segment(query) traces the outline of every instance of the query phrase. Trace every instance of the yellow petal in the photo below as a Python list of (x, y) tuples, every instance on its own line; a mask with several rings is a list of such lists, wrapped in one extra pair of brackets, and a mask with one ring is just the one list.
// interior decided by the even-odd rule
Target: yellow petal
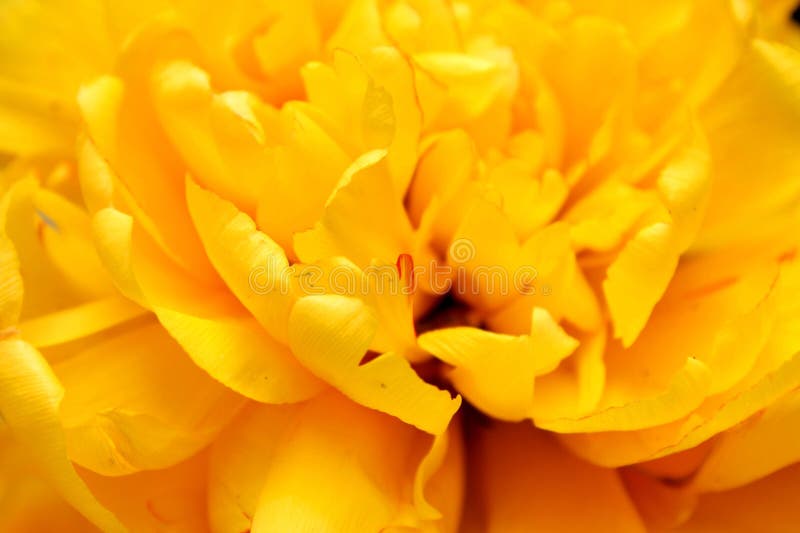
[(47, 347), (63, 343), (94, 334), (142, 315), (148, 311), (126, 299), (118, 297), (103, 299), (39, 317), (31, 320), (26, 321), (19, 325), (20, 334), (26, 341), (39, 348)]
[(645, 532), (644, 527), (615, 470), (605, 469), (581, 461), (559, 446), (551, 436), (524, 423), (516, 424), (495, 424), (481, 430), (474, 442), (470, 461), (478, 481), (471, 489), (480, 495), (484, 510), (482, 531), (493, 532), (558, 531), (574, 533), (596, 531), (599, 523), (604, 528), (615, 531)]
[(604, 392), (606, 371), (603, 359), (605, 354), (606, 342), (606, 332), (602, 330), (596, 333), (578, 336), (579, 345), (572, 356), (550, 374), (544, 375), (537, 380), (532, 417), (536, 420), (546, 420), (558, 418), (579, 417), (595, 412)]
[(65, 388), (61, 411), (70, 458), (78, 464), (105, 475), (119, 475), (145, 469), (165, 468), (188, 457), (209, 443), (241, 404), (242, 399), (217, 383), (193, 365), (180, 348), (158, 324), (152, 321), (106, 340), (56, 365), (53, 370)]
[(362, 268), (368, 265), (375, 259), (392, 264), (400, 253), (413, 253), (412, 230), (403, 208), (401, 197), (393, 185), (386, 169), (385, 151), (373, 151), (365, 154), (355, 161), (345, 174), (342, 185), (332, 196), (319, 223), (311, 230), (295, 235), (294, 248), (299, 258), (305, 262), (311, 263), (332, 256), (343, 255)]
[(414, 502), (415, 510), (424, 524), (431, 526), (433, 531), (454, 532), (458, 529), (461, 514), (465, 485), (464, 449), (461, 418), (457, 415), (450, 424), (447, 432), (435, 437), (430, 448), (420, 462), (414, 478)]
[(95, 229), (101, 243), (100, 252), (119, 287), (139, 300), (140, 304), (154, 311), (170, 333), (184, 348), (195, 363), (225, 385), (246, 396), (260, 401), (280, 403), (305, 400), (318, 392), (324, 385), (300, 365), (294, 358), (288, 348), (271, 337), (224, 288), (204, 285), (170, 261), (130, 217), (111, 208), (100, 210), (95, 216)]
[(328, 118), (307, 104), (289, 103), (282, 108), (280, 115), (280, 124), (286, 143), (276, 150), (273, 174), (268, 183), (270, 194), (261, 194), (256, 219), (258, 227), (272, 238), (286, 250), (292, 250), (292, 238), (295, 233), (311, 228), (322, 215), (328, 198), (351, 161), (349, 156), (331, 135)]
[(800, 510), (796, 503), (796, 495), (800, 487), (800, 467), (794, 465), (764, 479), (730, 491), (707, 494), (700, 497), (699, 504), (692, 517), (683, 525), (673, 531), (683, 533), (743, 533), (756, 530), (782, 532), (790, 533), (800, 519)]
[(706, 394), (713, 395), (725, 391), (745, 378), (753, 368), (770, 335), (774, 314), (771, 295), (779, 271), (774, 259), (749, 261), (747, 266), (741, 264), (732, 272), (719, 271), (717, 257), (694, 257), (682, 262), (662, 302), (656, 307), (646, 326), (633, 345), (627, 349), (617, 342), (610, 342), (604, 358), (608, 371), (607, 396), (615, 398), (610, 402), (617, 405), (657, 395), (670, 386), (665, 379), (676, 374), (685, 365), (687, 353), (708, 366), (712, 382)]
[(311, 103), (319, 106), (334, 119), (340, 130), (347, 132), (348, 141), (355, 144), (356, 154), (378, 149), (387, 150), (386, 163), (394, 188), (403, 196), (411, 179), (416, 162), (421, 123), (421, 115), (417, 100), (414, 75), (409, 60), (394, 48), (381, 46), (362, 50), (337, 48), (333, 49), (333, 65), (329, 67), (318, 64), (308, 65), (303, 72), (306, 89)]
[(96, 79), (82, 87), (78, 97), (82, 115), (87, 124), (87, 134), (111, 168), (129, 197), (127, 206), (115, 205), (117, 209), (128, 210), (179, 263), (194, 273), (196, 277), (214, 280), (214, 273), (191, 226), (185, 201), (184, 188), (185, 168), (172, 151), (169, 142), (158, 123), (146, 88), (139, 85), (143, 81), (148, 63), (155, 60), (160, 46), (170, 48), (158, 40), (155, 29), (153, 35), (143, 32), (130, 44), (123, 74), (127, 74), (131, 78), (106, 76)]
[(95, 240), (100, 258), (113, 280), (118, 290), (124, 295), (143, 306), (147, 305), (134, 274), (131, 254), (134, 222), (132, 217), (111, 207), (107, 207), (100, 210), (93, 216), (92, 223)]
[(545, 310), (536, 307), (533, 312), (530, 334), (516, 337), (465, 327), (436, 330), (421, 335), (418, 340), (420, 347), (456, 368), (449, 374), (458, 390), (477, 407), (495, 417), (506, 420), (521, 420), (532, 415), (534, 400), (534, 381), (537, 376), (550, 372), (577, 347), (577, 342), (566, 334)]
[(273, 337), (282, 342), (286, 341), (290, 307), (295, 297), (291, 292), (291, 285), (287, 283), (289, 263), (283, 250), (265, 234), (257, 230), (253, 221), (232, 204), (222, 199), (212, 192), (201, 189), (192, 180), (187, 180), (187, 201), (195, 225), (212, 263), (233, 293)]
[(253, 318), (234, 315), (195, 314), (192, 310), (157, 307), (154, 310), (164, 326), (181, 345), (197, 365), (223, 384), (243, 395), (254, 400), (269, 403), (289, 403), (303, 401), (314, 396), (325, 388), (325, 384), (310, 373), (296, 360), (287, 346), (279, 343), (266, 334)]
[(598, 464), (614, 467), (670, 455), (691, 448), (732, 427), (777, 401), (800, 384), (800, 357), (795, 356), (777, 369), (743, 390), (724, 398), (723, 402), (714, 402), (701, 413), (691, 415), (666, 425), (631, 433), (619, 432), (568, 435), (563, 437), (563, 442), (578, 455)]
[(626, 234), (638, 219), (652, 207), (656, 200), (651, 193), (614, 180), (603, 184), (572, 206), (564, 216), (565, 220), (570, 222), (570, 233), (574, 244), (578, 250), (585, 248), (598, 251), (609, 251), (619, 245)]
[(456, 50), (460, 48), (459, 21), (459, 15), (453, 7), (436, 1), (424, 1), (424, 2), (392, 4), (383, 11), (383, 19), (385, 30), (397, 47), (409, 54), (426, 50)]
[[(800, 55), (796, 51), (776, 43), (753, 41), (734, 72), (714, 97), (710, 99), (701, 116), (702, 122), (709, 138), (714, 166), (714, 190), (696, 249), (713, 248), (736, 242), (758, 242), (766, 234), (783, 232), (800, 192), (796, 181), (791, 177), (800, 174), (797, 158), (791, 156), (797, 151), (797, 133), (800, 128), (800, 100), (798, 96)], [(757, 180), (759, 176), (770, 176), (769, 187)], [(731, 205), (739, 206), (732, 211)]]
[[(408, 467), (419, 461), (430, 438), (395, 419), (357, 405), (337, 394), (330, 394), (306, 404), (299, 416), (298, 423), (294, 424), (274, 452), (274, 459), (264, 481), (252, 527), (255, 533), (290, 530), (301, 532), (378, 531), (393, 525), (401, 525), (412, 501), (410, 496), (416, 470)], [(390, 447), (392, 459), (387, 460), (386, 451)], [(342, 483), (347, 483), (348, 491), (341, 491)]]
[[(599, 304), (593, 290), (578, 266), (572, 249), (567, 225), (562, 223), (551, 224), (533, 234), (520, 247), (511, 241), (502, 220), (494, 216), (483, 228), (479, 224), (480, 216), (470, 222), (470, 239), (476, 250), (475, 258), (481, 257), (481, 262), (467, 262), (464, 266), (474, 268), (471, 275), (478, 281), (492, 282), (491, 276), (479, 275), (480, 271), (491, 272), (493, 267), (480, 266), (482, 261), (490, 261), (483, 265), (501, 265), (507, 278), (510, 290), (503, 307), (490, 314), (486, 319), (493, 330), (511, 333), (525, 333), (529, 327), (529, 318), (534, 307), (543, 307), (558, 321), (565, 319), (583, 331), (596, 331), (601, 323)], [(490, 228), (494, 228), (502, 236), (492, 245)], [(499, 299), (495, 296), (474, 300), (491, 302)], [(494, 257), (483, 254), (482, 249), (495, 253)], [(514, 254), (509, 259), (508, 252), (513, 250)], [(493, 292), (503, 294), (496, 287)], [(497, 249), (501, 242), (504, 249)]]
[[(3, 152), (31, 156), (42, 154), (68, 154), (71, 147), (69, 141), (74, 132), (70, 117), (57, 117), (48, 112), (48, 99), (33, 95), (12, 87), (4, 87), (5, 82), (0, 79), (0, 148)], [(56, 106), (64, 105), (61, 102), (50, 100)]]
[(462, 128), (469, 133), (479, 148), (498, 146), (508, 137), (511, 127), (511, 100), (518, 87), (519, 79), (518, 68), (510, 49), (496, 44), (490, 39), (474, 42), (466, 51), (451, 51), (430, 50), (414, 55), (414, 63), (417, 69), (416, 81), (420, 104), (425, 120), (423, 127), (425, 131), (440, 131), (453, 128)]
[(623, 28), (613, 21), (594, 17), (578, 17), (566, 29), (562, 41), (549, 48), (543, 60), (543, 70), (563, 113), (567, 135), (567, 163), (574, 163), (588, 156), (591, 141), (605, 120), (610, 110), (620, 102), (629, 103), (635, 81), (634, 58), (634, 48)]
[(452, 130), (433, 137), (428, 148), (420, 156), (419, 162), (408, 192), (407, 212), (415, 226), (419, 227), (424, 216), (432, 209), (436, 208), (435, 219), (432, 225), (433, 241), (440, 253), (444, 254), (472, 199), (469, 193), (470, 181), (477, 169), (477, 153), (472, 139), (462, 130)]
[(561, 433), (578, 433), (608, 431), (630, 431), (665, 424), (681, 417), (700, 405), (707, 393), (711, 378), (708, 368), (701, 362), (692, 358), (688, 358), (683, 368), (673, 380), (669, 388), (660, 395), (635, 401), (625, 405), (606, 407), (601, 406), (596, 413), (575, 419), (536, 420), (536, 424), (541, 428)]
[[(77, 122), (74, 95), (81, 82), (110, 67), (113, 56), (114, 47), (108, 35), (102, 8), (91, 1), (71, 6), (64, 2), (52, 2), (47, 4), (5, 3), (0, 14), (0, 32), (4, 37), (0, 47), (0, 143), (4, 152), (28, 155), (47, 155), (68, 156), (72, 148)], [(82, 24), (74, 24), (74, 20), (81, 20)]]
[(0, 408), (5, 424), (19, 444), (24, 446), (47, 478), (58, 490), (65, 499), (93, 523), (105, 531), (126, 531), (116, 517), (99, 503), (78, 475), (67, 457), (67, 450), (59, 416), (59, 405), (64, 391), (42, 356), (26, 343), (17, 339), (5, 339), (0, 342)]
[[(319, 55), (321, 46), (322, 30), (318, 11), (324, 11), (325, 7), (307, 0), (286, 4), (269, 4), (270, 8), (278, 12), (266, 31), (254, 38), (252, 45), (260, 67), (267, 79), (268, 91), (286, 99), (290, 95), (296, 98), (302, 96), (302, 84), (299, 73), (301, 66)], [(327, 8), (336, 10), (338, 6), (332, 5)]]
[(422, 117), (416, 94), (415, 77), (409, 60), (392, 47), (372, 49), (363, 60), (370, 80), (363, 102), (362, 125), (364, 133), (365, 149), (387, 148), (387, 164), (395, 188), (401, 194), (405, 194), (416, 164), (418, 146)]
[[(217, 438), (211, 452), (209, 478), (209, 506), (211, 529), (216, 533), (238, 533), (251, 528), (253, 518), (258, 508), (260, 495), (273, 469), (282, 469), (281, 464), (293, 446), (298, 432), (322, 432), (315, 414), (322, 408), (337, 417), (339, 412), (367, 412), (367, 418), (384, 419), (390, 429), (396, 427), (396, 421), (352, 404), (347, 405), (340, 396), (327, 394), (312, 403), (333, 403), (326, 407), (297, 404), (290, 406), (251, 405)], [(397, 482), (401, 482), (405, 490), (397, 493), (387, 485), (380, 487), (380, 497), (392, 505), (403, 504), (393, 521), (430, 528), (423, 530), (454, 532), (458, 524), (463, 493), (463, 454), (460, 423), (454, 421), (447, 433), (432, 439), (420, 439), (418, 433), (407, 426), (399, 441), (413, 437), (414, 453), (409, 456), (408, 471), (399, 473)], [(301, 487), (292, 495), (300, 501), (309, 498), (309, 487)], [(397, 459), (383, 460), (382, 469), (402, 469)], [(369, 442), (385, 438), (368, 432), (363, 437)], [(338, 440), (350, 443), (354, 436), (343, 433)], [(321, 479), (323, 483), (338, 483), (336, 476), (329, 480)], [(364, 496), (350, 491), (355, 501)], [(307, 472), (297, 467), (301, 477)], [(274, 516), (272, 520), (289, 519)], [(316, 454), (308, 458), (315, 461)]]
[[(232, 92), (228, 96), (213, 94), (208, 73), (185, 61), (175, 61), (153, 72), (153, 87), (155, 103), (160, 119), (172, 142), (180, 152), (195, 176), (207, 187), (236, 204), (249, 213), (255, 213), (258, 198), (264, 187), (264, 181), (272, 160), (270, 152), (254, 139), (251, 143), (254, 154), (245, 164), (240, 152), (238, 160), (228, 159), (225, 144), (247, 144), (247, 138), (229, 138), (232, 128), (221, 127), (225, 121), (240, 120), (253, 135), (263, 137), (260, 124), (255, 118), (249, 102), (240, 98), (238, 108), (233, 108)], [(242, 110), (250, 115), (248, 121)], [(258, 105), (253, 96), (252, 103)], [(263, 158), (258, 161), (258, 154)]]
[(92, 242), (91, 225), (88, 215), (77, 206), (49, 191), (41, 188), (34, 197), (34, 207), (47, 219), (40, 232), (40, 239), (51, 263), (63, 273), (64, 277), (83, 293), (97, 298), (111, 295), (114, 291), (108, 275), (102, 267)]
[(81, 469), (82, 477), (101, 503), (117, 515), (129, 531), (172, 531), (179, 533), (208, 532), (206, 485), (208, 464), (207, 453), (202, 452), (172, 467), (122, 476), (108, 477)]
[(44, 478), (27, 451), (14, 441), (7, 431), (0, 438), (0, 469), (3, 473), (0, 489), (0, 528), (4, 531), (43, 531), (55, 529), (66, 532), (81, 531), (96, 531), (93, 525), (66, 501), (59, 494), (55, 487)]
[[(104, 283), (103, 274), (98, 287), (79, 272), (74, 272), (69, 268), (70, 256), (61, 254), (55, 263), (51, 260), (58, 247), (46, 248), (43, 237), (44, 232), (48, 232), (49, 245), (64, 243), (48, 224), (54, 223), (47, 214), (37, 210), (33, 201), (40, 187), (32, 178), (15, 182), (4, 196), (3, 219), (4, 233), (14, 246), (20, 269), (24, 274), (24, 298), (22, 302), (21, 319), (25, 319), (88, 301), (98, 296), (106, 296), (108, 287)], [(92, 244), (86, 241), (83, 228), (66, 227), (64, 231), (72, 237), (69, 241), (77, 247), (70, 251), (80, 250), (85, 252)], [(93, 260), (89, 258), (87, 265), (94, 268)], [(67, 201), (59, 198), (59, 203)]]
[(392, 353), (385, 353), (366, 363), (360, 364), (378, 327), (374, 312), (359, 300), (337, 295), (305, 296), (296, 303), (291, 315), (289, 325), (290, 345), (296, 357), (315, 374), (361, 404), (395, 416), (429, 433), (440, 434), (445, 430), (449, 421), (461, 403), (460, 397), (453, 399), (450, 394), (424, 382), (402, 356)]
[(615, 336), (622, 339), (625, 346), (630, 346), (644, 327), (654, 306), (665, 290), (678, 264), (678, 256), (672, 245), (672, 235), (670, 226), (664, 223), (657, 223), (641, 230), (628, 242), (608, 270), (606, 279), (603, 284), (603, 288), (615, 328)]
[(510, 159), (490, 170), (487, 178), (492, 185), (498, 188), (502, 196), (504, 210), (510, 217), (519, 239), (526, 240), (534, 231), (539, 229), (552, 220), (566, 200), (568, 189), (564, 178), (557, 170), (549, 169), (535, 179), (531, 179), (532, 173), (527, 165), (515, 159)]
[(619, 471), (632, 500), (635, 504), (640, 515), (650, 531), (672, 531), (675, 527), (684, 523), (691, 515), (697, 505), (698, 495), (687, 486), (682, 486), (678, 483), (671, 484), (669, 479), (663, 480), (651, 476), (637, 468), (630, 468)]
[(659, 193), (670, 215), (669, 222), (657, 222), (642, 229), (627, 243), (609, 268), (603, 286), (614, 326), (615, 336), (622, 339), (624, 346), (630, 346), (644, 327), (656, 303), (660, 299), (673, 275), (680, 256), (691, 244), (698, 230), (709, 196), (711, 184), (708, 153), (702, 146), (704, 142), (697, 131), (692, 131), (686, 147), (682, 149), (660, 174), (658, 180)]
[[(18, 322), (22, 309), (23, 301), (23, 281), (19, 269), (19, 260), (12, 241), (6, 236), (4, 225), (0, 223), (0, 332), (15, 326)], [(8, 196), (3, 196), (0, 211), (5, 211)], [(4, 214), (0, 214), (0, 221), (5, 218)]]
[(277, 458), (275, 454), (292, 425), (297, 423), (299, 415), (303, 409), (302, 404), (279, 406), (252, 404), (245, 408), (229, 426), (221, 433), (212, 446), (209, 460), (208, 507), (210, 525), (213, 533), (240, 533), (251, 528), (252, 521), (258, 507), (260, 494), (271, 465)]
[(752, 482), (800, 460), (800, 454), (795, 443), (794, 429), (800, 420), (800, 393), (795, 391), (773, 404), (768, 406), (761, 412), (725, 433), (717, 440), (711, 453), (693, 480), (693, 486), (702, 491), (712, 491), (729, 490)]
[(533, 403), (536, 360), (533, 343), (526, 337), (515, 337), (497, 334), (473, 328), (459, 327), (428, 332), (419, 337), (420, 346), (441, 360), (455, 367), (449, 374), (456, 388), (475, 406), (493, 417), (505, 420), (521, 420), (530, 415)]
[(413, 362), (418, 362), (426, 357), (417, 347), (411, 295), (415, 284), (410, 278), (413, 274), (414, 265), (408, 256), (401, 256), (395, 264), (385, 264), (375, 261), (362, 270), (347, 259), (336, 257), (311, 264), (294, 264), (289, 271), (292, 277), (290, 286), (297, 296), (332, 294), (357, 298), (373, 311), (377, 320), (377, 329), (369, 345), (369, 350), (378, 353), (392, 352), (402, 356)]
[(376, 46), (388, 45), (389, 41), (381, 27), (381, 14), (378, 4), (370, 0), (356, 0), (349, 3), (333, 34), (327, 44), (328, 50), (333, 51), (340, 49), (357, 51), (368, 50)]
[[(519, 263), (520, 247), (510, 218), (498, 205), (499, 199), (487, 195), (478, 199), (466, 213), (454, 235), (448, 253), (448, 263), (455, 269), (461, 272), (463, 280), (457, 280), (460, 284), (455, 287), (457, 296), (472, 305), (485, 309), (494, 309), (510, 302), (520, 296), (512, 282), (516, 267)], [(537, 283), (541, 278), (537, 275), (541, 266), (527, 262), (527, 266), (535, 269)], [(529, 314), (522, 319), (527, 322)], [(550, 258), (552, 262), (558, 259)]]
[(288, 347), (272, 338), (230, 293), (228, 287), (208, 286), (198, 281), (167, 258), (143, 232), (134, 227), (132, 246), (132, 271), (148, 306), (154, 311), (166, 329), (181, 345), (196, 364), (231, 389), (255, 400), (276, 403), (301, 401), (316, 395), (324, 386), (293, 357)]

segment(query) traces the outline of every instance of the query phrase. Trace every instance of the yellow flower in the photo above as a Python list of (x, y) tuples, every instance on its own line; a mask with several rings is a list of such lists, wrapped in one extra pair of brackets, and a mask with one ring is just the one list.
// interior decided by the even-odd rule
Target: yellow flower
[(800, 488), (800, 394), (800, 264), (796, 258), (800, 236), (800, 10), (793, 2), (733, 0), (593, 1), (429, 0), (125, 2), (9, 0), (0, 7), (0, 523), (2, 531), (515, 531), (784, 531), (800, 520), (792, 495)]

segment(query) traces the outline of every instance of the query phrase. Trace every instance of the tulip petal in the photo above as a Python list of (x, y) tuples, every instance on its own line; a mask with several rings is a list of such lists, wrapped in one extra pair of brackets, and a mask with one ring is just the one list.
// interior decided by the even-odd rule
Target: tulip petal
[[(409, 466), (418, 463), (430, 438), (395, 419), (359, 406), (336, 394), (331, 394), (308, 403), (299, 415), (298, 423), (293, 426), (276, 449), (260, 495), (252, 527), (255, 533), (290, 530), (299, 532), (378, 531), (391, 526), (402, 525), (412, 501), (410, 496), (414, 481), (414, 468)], [(348, 491), (341, 491), (343, 481), (347, 483)]]
[(259, 401), (283, 403), (304, 400), (318, 393), (325, 386), (297, 362), (286, 346), (273, 339), (241, 306), (224, 288), (203, 285), (172, 262), (139, 226), (134, 224), (132, 217), (107, 207), (95, 214), (95, 230), (99, 238), (101, 255), (119, 287), (139, 299), (142, 305), (154, 311), (164, 326), (183, 347), (194, 362), (220, 382), (243, 395)]
[(536, 426), (559, 433), (585, 433), (607, 431), (625, 431), (636, 430), (668, 423), (686, 415), (701, 404), (705, 398), (711, 382), (711, 375), (707, 366), (698, 360), (689, 357), (684, 365), (667, 390), (655, 397), (641, 399), (622, 406), (602, 407), (595, 413), (575, 419), (536, 420)]
[(115, 514), (129, 531), (168, 531), (178, 533), (204, 533), (208, 531), (206, 488), (208, 465), (208, 453), (202, 452), (168, 468), (139, 472), (123, 476), (109, 477), (85, 470), (80, 470), (81, 476), (100, 502)]
[(710, 193), (711, 184), (709, 158), (700, 133), (694, 129), (690, 132), (687, 144), (662, 171), (658, 179), (658, 189), (670, 218), (668, 222), (657, 222), (641, 229), (625, 246), (609, 268), (603, 287), (614, 327), (615, 337), (620, 338), (626, 347), (632, 344), (646, 324), (655, 305), (659, 301), (674, 273), (681, 255), (690, 245), (699, 228)]
[[(105, 274), (101, 274), (99, 286), (79, 274), (75, 275), (69, 269), (70, 256), (57, 252), (58, 245), (54, 246), (55, 242), (64, 243), (49, 224), (56, 223), (45, 213), (37, 210), (34, 201), (40, 189), (35, 179), (25, 178), (13, 184), (4, 195), (2, 213), (4, 227), (3, 232), (15, 248), (19, 267), (24, 274), (25, 297), (22, 303), (21, 316), (23, 320), (85, 302), (100, 296), (108, 296)], [(68, 238), (76, 248), (71, 248), (69, 253), (78, 249), (84, 252), (90, 251), (91, 242), (81, 228), (77, 231), (70, 226), (63, 230), (73, 238)], [(97, 265), (90, 260), (86, 263), (96, 272)], [(48, 236), (47, 246), (43, 237), (46, 231)], [(51, 259), (54, 255), (58, 256), (55, 264)]]
[(70, 458), (80, 465), (105, 475), (119, 475), (146, 469), (164, 468), (185, 459), (206, 445), (232, 416), (241, 404), (241, 398), (221, 386), (192, 364), (180, 348), (158, 324), (152, 321), (99, 343), (55, 365), (53, 370), (65, 388), (61, 411)]
[(800, 385), (800, 356), (795, 356), (788, 361), (753, 384), (734, 394), (726, 396), (722, 402), (716, 402), (702, 411), (661, 426), (630, 433), (614, 431), (599, 433), (564, 435), (561, 439), (574, 453), (596, 464), (611, 467), (615, 467), (671, 455), (694, 447), (746, 420), (762, 409), (774, 403)]
[(356, 144), (356, 154), (373, 150), (386, 150), (386, 166), (393, 187), (402, 197), (405, 193), (414, 171), (422, 117), (417, 100), (415, 73), (409, 60), (395, 48), (386, 46), (375, 46), (361, 50), (337, 46), (332, 49), (333, 66), (312, 63), (304, 68), (303, 75), (307, 93), (312, 104), (320, 106), (349, 137), (348, 142)]
[(534, 308), (530, 335), (514, 336), (498, 334), (474, 328), (462, 327), (442, 329), (425, 333), (418, 338), (419, 346), (455, 368), (450, 375), (458, 390), (474, 404), (494, 417), (506, 420), (520, 420), (532, 416), (534, 401), (534, 382), (536, 377), (553, 371), (563, 359), (575, 350), (578, 342), (567, 335), (544, 309)]
[(361, 404), (392, 415), (429, 433), (441, 434), (460, 405), (460, 397), (453, 399), (449, 393), (424, 382), (402, 356), (392, 353), (385, 353), (366, 363), (361, 363), (378, 327), (375, 313), (360, 300), (338, 295), (323, 295), (302, 297), (295, 305), (289, 321), (289, 335), (290, 345), (296, 357), (315, 374)]
[(3, 80), (0, 80), (0, 151), (30, 156), (49, 153), (65, 154), (69, 152), (70, 146), (69, 137), (73, 135), (72, 126), (68, 120), (56, 119), (48, 112), (46, 100), (39, 99), (18, 89), (4, 87)]
[(436, 531), (456, 531), (461, 513), (465, 475), (463, 462), (464, 455), (461, 418), (456, 416), (446, 432), (434, 438), (430, 448), (419, 464), (414, 480), (414, 505), (422, 520), (434, 524), (440, 520), (444, 521)]
[(800, 461), (800, 452), (793, 437), (793, 430), (800, 422), (800, 394), (795, 390), (741, 424), (724, 433), (717, 441), (709, 456), (693, 480), (693, 486), (702, 491), (716, 491), (732, 489), (755, 481), (784, 467)]
[(679, 533), (744, 533), (757, 530), (781, 533), (791, 533), (800, 521), (800, 507), (796, 502), (796, 495), (800, 489), (800, 468), (796, 465), (780, 471), (764, 479), (733, 490), (702, 495), (697, 508), (690, 519), (683, 525), (673, 530)]
[(29, 345), (19, 339), (5, 339), (0, 342), (0, 411), (4, 422), (17, 442), (26, 449), (45, 475), (66, 500), (103, 531), (126, 531), (118, 519), (98, 502), (73, 467), (67, 456), (67, 449), (59, 415), (59, 406), (63, 393), (61, 386), (42, 356)]
[(112, 278), (117, 288), (122, 294), (141, 305), (146, 306), (145, 300), (134, 274), (132, 262), (132, 245), (134, 221), (132, 217), (111, 207), (107, 207), (98, 211), (93, 217), (92, 223), (99, 256)]
[[(334, 531), (345, 529), (362, 530), (391, 530), (392, 525), (422, 528), (426, 531), (455, 531), (460, 513), (463, 473), (460, 426), (457, 422), (444, 434), (433, 439), (394, 419), (359, 406), (336, 393), (327, 393), (306, 403), (289, 406), (251, 406), (244, 410), (215, 443), (211, 453), (209, 491), (212, 532), (218, 533), (238, 533), (244, 530), (263, 531), (285, 530)], [(345, 494), (336, 489), (345, 478), (350, 488)]]
[(231, 92), (226, 96), (212, 93), (209, 75), (198, 67), (184, 61), (174, 61), (155, 71), (152, 80), (155, 104), (160, 120), (172, 142), (181, 153), (188, 166), (204, 185), (251, 214), (255, 212), (258, 198), (263, 191), (266, 174), (272, 161), (270, 152), (255, 139), (251, 140), (253, 156), (245, 162), (245, 158), (228, 159), (224, 144), (247, 144), (247, 139), (226, 138), (226, 133), (230, 133), (232, 128), (218, 128), (222, 120), (239, 120), (246, 123), (253, 135), (258, 136), (261, 126), (247, 103), (240, 109), (249, 111), (249, 118), (231, 106)]
[(471, 180), (477, 168), (478, 159), (474, 142), (463, 130), (452, 130), (437, 135), (431, 139), (428, 148), (421, 153), (417, 167), (407, 195), (407, 209), (409, 218), (416, 227), (420, 227), (424, 216), (433, 216), (434, 220), (431, 228), (433, 244), (443, 255), (473, 199), (477, 197), (471, 189), (477, 185)]
[(369, 266), (374, 258), (391, 265), (401, 253), (414, 254), (412, 229), (403, 208), (402, 199), (392, 184), (386, 168), (384, 151), (377, 150), (364, 154), (351, 165), (345, 173), (341, 184), (329, 201), (321, 220), (313, 229), (295, 235), (294, 248), (299, 258), (304, 262), (311, 263), (332, 256), (345, 256), (362, 268)]
[(531, 414), (534, 420), (547, 420), (559, 418), (578, 418), (596, 411), (603, 394), (606, 380), (606, 368), (603, 360), (606, 346), (606, 332), (602, 330), (594, 334), (578, 336), (579, 346), (567, 360), (550, 374), (544, 375), (537, 379), (533, 410)]
[(64, 499), (59, 494), (56, 489), (41, 473), (27, 451), (16, 442), (7, 431), (0, 439), (0, 468), (3, 473), (2, 496), (0, 496), (0, 530), (5, 531), (26, 532), (55, 530), (68, 532), (77, 531), (95, 531), (94, 526)]
[(757, 40), (752, 42), (737, 68), (706, 106), (701, 117), (710, 142), (714, 166), (714, 192), (695, 249), (717, 248), (731, 243), (763, 240), (765, 234), (780, 234), (789, 222), (800, 191), (796, 180), (790, 178), (800, 174), (800, 165), (793, 155), (798, 149), (798, 132), (800, 128), (800, 100), (798, 96), (800, 60), (798, 52), (780, 44)]
[(125, 299), (118, 297), (103, 299), (39, 317), (26, 321), (19, 325), (20, 334), (28, 342), (37, 348), (42, 348), (61, 344), (97, 333), (145, 314), (147, 310)]
[(155, 307), (155, 311), (163, 325), (187, 352), (195, 363), (213, 377), (240, 394), (257, 401), (268, 403), (290, 403), (307, 400), (325, 389), (325, 384), (310, 373), (296, 360), (287, 346), (277, 342), (264, 332), (253, 318), (233, 315), (204, 316), (189, 312), (165, 307)]
[(267, 234), (287, 251), (292, 250), (293, 234), (311, 228), (323, 214), (327, 200), (352, 159), (331, 135), (330, 119), (306, 103), (288, 103), (281, 110), (279, 123), (285, 142), (276, 150), (275, 167), (267, 184), (270, 194), (261, 194), (256, 216), (257, 227)]
[(212, 446), (209, 463), (208, 504), (210, 525), (213, 533), (240, 533), (251, 528), (253, 518), (258, 507), (259, 499), (266, 475), (276, 458), (275, 454), (288, 431), (296, 424), (303, 409), (302, 404), (280, 406), (252, 404), (245, 408), (229, 426), (221, 433)]
[(290, 291), (292, 285), (287, 285), (289, 274), (289, 263), (283, 250), (265, 234), (257, 230), (253, 221), (232, 204), (222, 199), (212, 192), (202, 189), (187, 178), (187, 201), (195, 225), (212, 263), (233, 293), (273, 337), (282, 342), (286, 342), (289, 311), (295, 297)]
[(153, 234), (153, 238), (182, 265), (198, 278), (213, 281), (215, 276), (190, 222), (184, 197), (183, 183), (185, 171), (171, 150), (170, 145), (159, 125), (145, 88), (136, 86), (148, 61), (135, 61), (136, 54), (154, 53), (148, 60), (155, 60), (155, 47), (166, 45), (156, 36), (143, 31), (126, 52), (131, 56), (124, 61), (131, 78), (107, 76), (101, 77), (82, 87), (78, 95), (82, 115), (87, 124), (87, 133), (100, 155), (105, 158), (135, 207), (130, 209), (131, 214)]
[(599, 523), (605, 529), (616, 531), (644, 532), (645, 529), (616, 472), (585, 463), (563, 450), (552, 437), (524, 423), (516, 424), (494, 424), (481, 430), (474, 442), (470, 460), (475, 472), (477, 484), (469, 489), (481, 494), (484, 512), (482, 531), (490, 532), (535, 531), (596, 532)]
[(467, 327), (456, 327), (428, 332), (419, 337), (419, 346), (439, 359), (455, 367), (449, 375), (457, 389), (474, 405), (494, 417), (506, 420), (520, 420), (530, 415), (533, 406), (536, 359), (533, 343), (526, 337), (513, 337)]
[[(15, 327), (18, 322), (23, 307), (23, 281), (20, 273), (17, 253), (11, 240), (6, 236), (4, 224), (0, 224), (0, 331), (5, 331), (9, 328)], [(3, 196), (3, 204), (8, 197)], [(4, 210), (4, 206), (0, 205), (0, 211)], [(0, 220), (6, 217), (0, 214)]]

